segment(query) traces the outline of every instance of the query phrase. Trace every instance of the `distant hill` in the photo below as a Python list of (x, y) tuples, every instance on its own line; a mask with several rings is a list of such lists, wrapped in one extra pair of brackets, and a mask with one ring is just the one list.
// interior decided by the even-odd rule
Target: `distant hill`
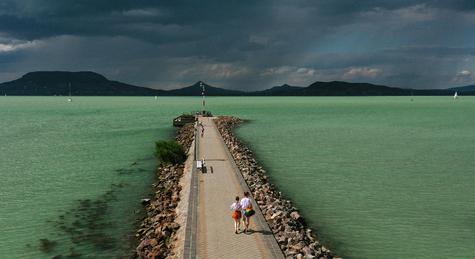
[(246, 95), (246, 93), (241, 91), (231, 90), (220, 88), (214, 87), (207, 84), (201, 81), (199, 81), (194, 84), (188, 87), (181, 88), (172, 90), (168, 90), (166, 94), (168, 95), (183, 96), (201, 96), (202, 94), (202, 89), (200, 85), (202, 82), (205, 87), (205, 95), (208, 96), (239, 96)]
[[(201, 96), (201, 92), (200, 81), (188, 87), (171, 90), (161, 90), (142, 87), (127, 84), (116, 81), (112, 81), (97, 73), (88, 71), (80, 72), (50, 71), (41, 71), (37, 72), (30, 72), (18, 79), (0, 84), (0, 94), (32, 96), (52, 96), (56, 95), (63, 96), (68, 96), (71, 89), (71, 95), (76, 96), (153, 96), (157, 95), (164, 96)], [(229, 96), (244, 95), (244, 92), (213, 87), (204, 83), (207, 96)]]
[(329, 82), (316, 82), (306, 87), (300, 87), (285, 85), (275, 87), (262, 91), (253, 92), (251, 95), (280, 96), (396, 96), (419, 95), (446, 95), (450, 93), (446, 90), (421, 90), (397, 88), (367, 83), (354, 83), (339, 81), (333, 81)]
[(277, 86), (261, 91), (259, 91), (251, 92), (252, 95), (265, 96), (288, 96), (295, 95), (304, 87), (293, 86), (287, 85), (289, 84), (285, 84), (281, 86)]
[[(250, 93), (253, 95), (285, 96), (397, 96), (420, 95), (449, 95), (453, 94), (453, 91), (446, 89), (430, 89), (426, 90), (414, 89), (408, 89), (384, 86), (367, 83), (355, 83), (339, 81), (323, 82), (318, 81), (306, 87), (298, 87), (286, 85), (275, 87), (266, 90)], [(463, 95), (474, 95), (475, 92), (467, 92)]]
[(71, 95), (76, 96), (146, 96), (161, 95), (165, 91), (135, 86), (115, 81), (112, 81), (97, 73), (87, 71), (83, 72), (46, 71), (45, 71), (38, 72), (30, 72), (18, 79), (0, 84), (0, 93), (10, 95), (31, 95), (38, 96), (69, 95), (70, 84), (71, 86)]
[(367, 83), (351, 83), (339, 81), (333, 81), (331, 82), (316, 82), (307, 87), (298, 90), (298, 95), (313, 96), (373, 96), (396, 95), (410, 95), (412, 90), (403, 89), (371, 84)]
[(456, 90), (461, 95), (475, 95), (475, 85), (438, 90), (438, 89), (421, 90), (417, 89), (406, 89), (366, 83), (354, 83), (338, 81), (326, 82), (316, 82), (306, 87), (291, 86), (286, 84), (280, 86), (276, 86), (262, 91), (248, 92), (225, 89), (211, 86), (201, 81), (187, 87), (170, 90), (161, 90), (141, 87), (110, 80), (99, 74), (87, 71), (83, 72), (43, 71), (38, 72), (30, 72), (18, 79), (0, 84), (0, 95), (25, 95), (36, 96), (69, 95), (70, 88), (72, 96), (201, 96), (201, 90), (200, 83), (204, 83), (206, 96), (396, 96), (419, 95), (453, 95)]
[(475, 92), (475, 85), (466, 85), (468, 86), (455, 87), (447, 89), (448, 90), (456, 91), (460, 93), (473, 92)]

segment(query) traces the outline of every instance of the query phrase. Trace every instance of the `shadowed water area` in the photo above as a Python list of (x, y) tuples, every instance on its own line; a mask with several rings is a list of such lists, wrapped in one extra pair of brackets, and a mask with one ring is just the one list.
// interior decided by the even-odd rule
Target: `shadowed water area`
[[(222, 97), (208, 99), (207, 103), (213, 113), (234, 115), (251, 120), (237, 130), (238, 135), (250, 145), (281, 191), (294, 202), (308, 221), (337, 254), (351, 258), (396, 258), (475, 257), (475, 203), (474, 199), (475, 169), (475, 97), (463, 97), (455, 102), (449, 97), (399, 97), (328, 97)], [(178, 113), (198, 110), (201, 98), (161, 97), (156, 102), (153, 97), (77, 97), (69, 104), (64, 97), (0, 97), (0, 104), (0, 173), (0, 230), (0, 257), (50, 258), (54, 256), (102, 256), (114, 258), (127, 252), (141, 206), (138, 201), (149, 194), (156, 162), (153, 157), (154, 140), (173, 137), (171, 121)]]

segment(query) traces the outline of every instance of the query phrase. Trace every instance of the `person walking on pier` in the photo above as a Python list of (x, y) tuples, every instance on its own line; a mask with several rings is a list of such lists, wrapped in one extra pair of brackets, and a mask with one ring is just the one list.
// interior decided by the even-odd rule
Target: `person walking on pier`
[(202, 122), (200, 122), (201, 132), (201, 137), (204, 137), (204, 130), (205, 130), (204, 126)]
[(241, 199), (240, 204), (244, 215), (243, 220), (244, 220), (245, 228), (244, 232), (247, 233), (249, 229), (250, 219), (255, 213), (255, 211), (253, 210), (251, 201), (249, 197), (249, 192), (244, 192), (244, 198)]
[(236, 196), (235, 201), (231, 206), (231, 210), (233, 211), (232, 217), (234, 221), (235, 234), (239, 234), (238, 233), (240, 230), (240, 221), (242, 216), (241, 211), (241, 207), (239, 199), (239, 196)]

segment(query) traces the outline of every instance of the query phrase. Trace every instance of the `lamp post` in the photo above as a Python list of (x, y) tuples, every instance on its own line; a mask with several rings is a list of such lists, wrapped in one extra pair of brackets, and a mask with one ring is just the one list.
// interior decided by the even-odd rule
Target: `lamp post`
[(200, 81), (200, 85), (202, 90), (202, 115), (205, 115), (205, 87), (202, 81)]

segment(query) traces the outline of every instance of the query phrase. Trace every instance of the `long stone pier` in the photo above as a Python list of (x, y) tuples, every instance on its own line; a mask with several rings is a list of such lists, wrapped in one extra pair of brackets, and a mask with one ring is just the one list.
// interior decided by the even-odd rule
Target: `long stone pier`
[(194, 151), (196, 160), (205, 159), (206, 173), (197, 168), (195, 161), (192, 171), (187, 220), (185, 233), (184, 258), (285, 258), (257, 205), (253, 200), (253, 206), (257, 213), (251, 219), (250, 233), (235, 234), (230, 206), (234, 201), (235, 196), (243, 197), (243, 191), (250, 191), (245, 182), (216, 127), (212, 117), (199, 117), (199, 121), (204, 125), (204, 135), (201, 137), (201, 128), (197, 129)]

